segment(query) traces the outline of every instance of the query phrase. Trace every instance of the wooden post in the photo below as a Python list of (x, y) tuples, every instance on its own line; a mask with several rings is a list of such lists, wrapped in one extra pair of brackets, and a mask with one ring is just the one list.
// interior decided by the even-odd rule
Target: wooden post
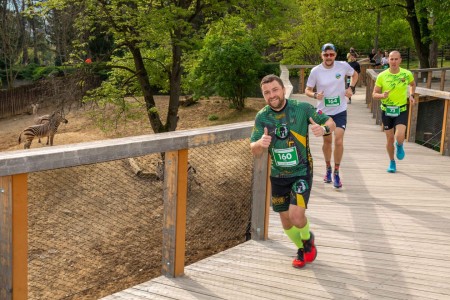
[(268, 239), (269, 218), (269, 214), (271, 201), (271, 184), (270, 179), (271, 159), (268, 155), (267, 164), (266, 187), (265, 209), (265, 213), (264, 234), (264, 240)]
[(186, 219), (187, 179), (188, 175), (188, 150), (180, 150), (178, 151), (166, 152), (165, 157), (164, 184), (164, 215), (163, 238), (163, 246), (162, 271), (163, 275), (170, 277), (176, 277), (184, 275), (185, 251)]
[(300, 68), (299, 83), (299, 94), (303, 94), (305, 90), (305, 70), (304, 68)]
[(449, 106), (450, 100), (444, 100), (444, 106), (443, 123), (442, 127), (441, 140), (440, 153), (443, 155), (450, 156), (450, 113)]
[(427, 80), (426, 87), (430, 89), (431, 89), (432, 79), (432, 75), (433, 71), (431, 70), (429, 70), (427, 74), (428, 76), (427, 75)]
[(417, 120), (418, 116), (419, 100), (419, 94), (415, 93), (414, 96), (415, 100), (415, 104), (413, 105), (409, 105), (408, 120), (407, 131), (406, 135), (407, 134), (406, 138), (408, 142), (412, 142), (415, 143), (416, 138)]
[(443, 91), (444, 91), (445, 87), (445, 80), (446, 70), (442, 70), (441, 72), (440, 85), (440, 90)]
[(13, 250), (12, 237), (12, 205), (11, 186), (12, 176), (0, 177), (0, 299), (11, 300), (12, 298), (12, 270), (13, 266), (12, 255)]
[(28, 298), (28, 231), (27, 178), (27, 174), (19, 174), (17, 175), (0, 177), (0, 299), (11, 300), (20, 300)]
[(254, 159), (253, 175), (252, 200), (252, 210), (251, 231), (252, 239), (257, 240), (263, 240), (267, 239), (268, 233), (267, 234), (268, 228), (268, 201), (270, 204), (270, 193), (268, 193), (268, 177), (269, 171), (268, 160), (268, 152), (264, 151), (262, 155)]

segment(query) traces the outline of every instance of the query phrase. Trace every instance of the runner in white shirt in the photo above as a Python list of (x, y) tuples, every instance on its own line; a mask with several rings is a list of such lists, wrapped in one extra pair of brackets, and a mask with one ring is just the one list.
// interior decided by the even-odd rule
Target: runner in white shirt
[[(336, 49), (333, 44), (327, 43), (322, 46), (322, 51), (321, 55), (323, 63), (313, 68), (308, 79), (305, 94), (310, 97), (317, 99), (317, 109), (332, 117), (336, 124), (336, 129), (334, 132), (334, 165), (333, 180), (332, 177), (331, 158), (333, 151), (332, 147), (333, 141), (332, 133), (323, 137), (323, 151), (326, 164), (326, 174), (324, 178), (324, 183), (330, 183), (334, 181), (334, 188), (341, 188), (342, 184), (339, 173), (339, 169), (343, 154), (343, 139), (347, 121), (347, 102), (345, 97), (351, 97), (358, 79), (358, 74), (348, 63), (341, 61), (335, 61), (336, 55)], [(345, 89), (345, 77), (350, 75), (351, 79), (349, 87)]]

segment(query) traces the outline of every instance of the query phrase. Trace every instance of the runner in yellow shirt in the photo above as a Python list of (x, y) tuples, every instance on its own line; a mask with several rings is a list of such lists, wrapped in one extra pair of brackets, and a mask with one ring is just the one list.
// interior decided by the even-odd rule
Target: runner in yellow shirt
[[(396, 163), (394, 157), (394, 143), (395, 141), (396, 156), (399, 161), (405, 158), (404, 144), (406, 128), (408, 121), (408, 99), (411, 105), (415, 103), (414, 96), (416, 86), (413, 75), (410, 71), (400, 67), (402, 59), (399, 51), (392, 51), (389, 55), (389, 68), (378, 75), (372, 95), (374, 99), (381, 99), (382, 120), (387, 140), (386, 149), (390, 159), (390, 163), (387, 171), (391, 173), (396, 173)], [(408, 93), (408, 86), (409, 88), (409, 96)]]

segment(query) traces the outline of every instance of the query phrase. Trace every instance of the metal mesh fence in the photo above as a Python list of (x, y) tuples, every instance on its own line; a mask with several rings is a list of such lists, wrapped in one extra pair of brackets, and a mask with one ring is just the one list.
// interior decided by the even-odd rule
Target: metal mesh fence
[[(29, 204), (29, 248), (28, 252), (29, 282), (29, 299), (97, 299), (161, 275), (163, 211), (163, 183), (158, 173), (158, 165), (161, 161), (159, 153), (145, 156), (90, 165), (39, 172), (29, 174), (28, 184)], [(252, 162), (248, 139), (189, 149), (190, 170), (188, 175), (189, 187), (188, 193), (186, 235), (186, 265), (246, 241), (251, 212), (251, 182)]]
[(445, 100), (437, 100), (422, 102), (419, 103), (418, 116), (416, 132), (416, 143), (417, 143), (435, 150), (440, 152), (440, 148), (442, 132), (443, 116)]

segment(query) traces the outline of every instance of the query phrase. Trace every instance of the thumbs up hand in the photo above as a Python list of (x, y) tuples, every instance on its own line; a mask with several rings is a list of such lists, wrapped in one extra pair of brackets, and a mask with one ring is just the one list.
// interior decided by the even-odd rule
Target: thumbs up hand
[(268, 133), (268, 130), (266, 126), (264, 129), (264, 133), (260, 139), (259, 141), (262, 148), (268, 148), (270, 145), (272, 138)]
[(322, 136), (325, 134), (325, 128), (318, 124), (310, 117), (309, 120), (311, 124), (311, 130), (313, 134), (317, 137)]

